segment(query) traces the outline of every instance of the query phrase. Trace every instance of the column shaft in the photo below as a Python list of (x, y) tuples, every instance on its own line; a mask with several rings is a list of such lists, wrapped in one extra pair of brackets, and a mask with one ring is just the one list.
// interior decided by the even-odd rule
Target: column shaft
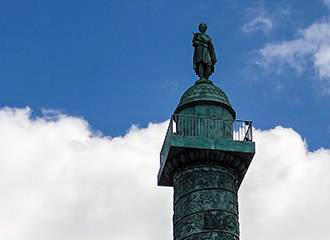
[(174, 177), (174, 214), (173, 218), (174, 240), (239, 240), (239, 235), (238, 207), (237, 188), (237, 176), (233, 170), (224, 167), (213, 165), (193, 165), (177, 171)]

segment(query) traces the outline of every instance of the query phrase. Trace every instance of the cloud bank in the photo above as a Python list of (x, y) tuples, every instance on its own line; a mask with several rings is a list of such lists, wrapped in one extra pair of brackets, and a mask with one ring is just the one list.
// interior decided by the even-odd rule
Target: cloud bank
[(322, 88), (326, 93), (330, 93), (330, 17), (321, 21), (316, 22), (304, 29), (300, 29), (297, 33), (295, 39), (285, 41), (266, 44), (263, 48), (259, 50), (259, 59), (256, 63), (266, 69), (278, 71), (284, 67), (289, 66), (300, 74), (311, 67), (314, 71), (319, 79), (323, 80), (322, 83)]
[[(159, 153), (168, 123), (149, 124), (148, 128), (142, 129), (133, 126), (125, 136), (111, 138), (93, 132), (85, 120), (56, 113), (37, 118), (32, 118), (30, 108), (18, 109), (5, 108), (0, 110), (0, 229), (0, 238), (8, 240), (54, 240), (63, 239), (98, 240), (107, 239), (166, 240), (171, 239), (172, 189), (156, 187), (156, 177), (159, 165)], [(257, 143), (257, 153), (240, 191), (240, 208), (241, 238), (249, 240), (306, 239), (328, 239), (330, 235), (327, 219), (330, 211), (329, 203), (330, 199), (330, 150), (324, 149), (309, 153), (305, 142), (298, 133), (291, 129), (277, 127), (266, 131), (256, 130), (254, 136)]]

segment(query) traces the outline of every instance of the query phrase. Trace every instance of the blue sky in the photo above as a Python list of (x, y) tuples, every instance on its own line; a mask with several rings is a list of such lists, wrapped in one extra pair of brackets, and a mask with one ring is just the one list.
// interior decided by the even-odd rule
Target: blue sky
[(280, 125), (293, 129), (306, 139), (311, 150), (330, 147), (330, 70), (328, 33), (329, 11), (326, 0), (308, 1), (281, 0), (277, 1), (238, 1), (229, 0), (177, 1), (111, 1), (107, 0), (91, 1), (84, 0), (76, 1), (13, 1), (2, 1), (0, 12), (0, 80), (2, 85), (0, 89), (0, 103), (2, 107), (31, 107), (35, 115), (41, 115), (41, 109), (53, 109), (86, 119), (94, 129), (111, 136), (124, 135), (132, 123), (144, 127), (150, 122), (159, 122), (169, 118), (183, 92), (197, 79), (192, 69), (192, 55), (191, 36), (201, 21), (208, 23), (208, 33), (213, 39), (218, 58), (215, 74), (210, 78), (226, 92), (238, 114), (238, 118), (253, 120), (256, 128), (267, 129)]
[(257, 148), (256, 154), (239, 192), (241, 237), (248, 240), (307, 239), (330, 239), (328, 229), (330, 184), (330, 0), (242, 1), (235, 0), (165, 1), (58, 0), (54, 1), (40, 0), (20, 1), (1, 1), (0, 10), (0, 169), (0, 238), (8, 240), (109, 239), (163, 240), (172, 239), (173, 189), (157, 187), (157, 175), (159, 167), (159, 153), (170, 116), (174, 110), (183, 92), (197, 80), (192, 68), (193, 49), (191, 44), (192, 32), (196, 31), (200, 22), (206, 22), (218, 56), (216, 71), (211, 79), (226, 92), (239, 118), (253, 120), (255, 125), (254, 138)]

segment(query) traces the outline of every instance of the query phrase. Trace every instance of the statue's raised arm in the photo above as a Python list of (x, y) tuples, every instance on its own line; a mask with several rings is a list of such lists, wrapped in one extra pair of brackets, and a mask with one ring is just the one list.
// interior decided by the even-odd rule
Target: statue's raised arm
[(192, 39), (193, 47), (195, 48), (194, 52), (193, 61), (193, 68), (196, 73), (200, 78), (201, 79), (208, 79), (214, 71), (214, 66), (217, 61), (215, 52), (211, 38), (205, 33), (207, 29), (207, 25), (205, 23), (201, 23), (199, 26), (199, 31), (201, 32), (193, 33), (193, 41)]

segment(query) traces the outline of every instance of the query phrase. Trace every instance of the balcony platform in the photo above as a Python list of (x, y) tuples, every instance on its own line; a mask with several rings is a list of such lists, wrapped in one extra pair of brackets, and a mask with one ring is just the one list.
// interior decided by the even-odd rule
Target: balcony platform
[[(190, 164), (199, 163), (203, 163), (220, 165), (232, 168), (237, 174), (239, 183), (238, 187), (242, 181), (255, 153), (255, 144), (251, 138), (247, 139), (241, 139), (237, 140), (227, 139), (215, 136), (188, 136), (185, 134), (179, 134), (173, 130), (173, 123), (171, 120), (160, 155), (160, 169), (158, 175), (158, 186), (172, 186), (173, 175), (177, 169), (181, 168)], [(249, 130), (252, 138), (252, 125)]]

